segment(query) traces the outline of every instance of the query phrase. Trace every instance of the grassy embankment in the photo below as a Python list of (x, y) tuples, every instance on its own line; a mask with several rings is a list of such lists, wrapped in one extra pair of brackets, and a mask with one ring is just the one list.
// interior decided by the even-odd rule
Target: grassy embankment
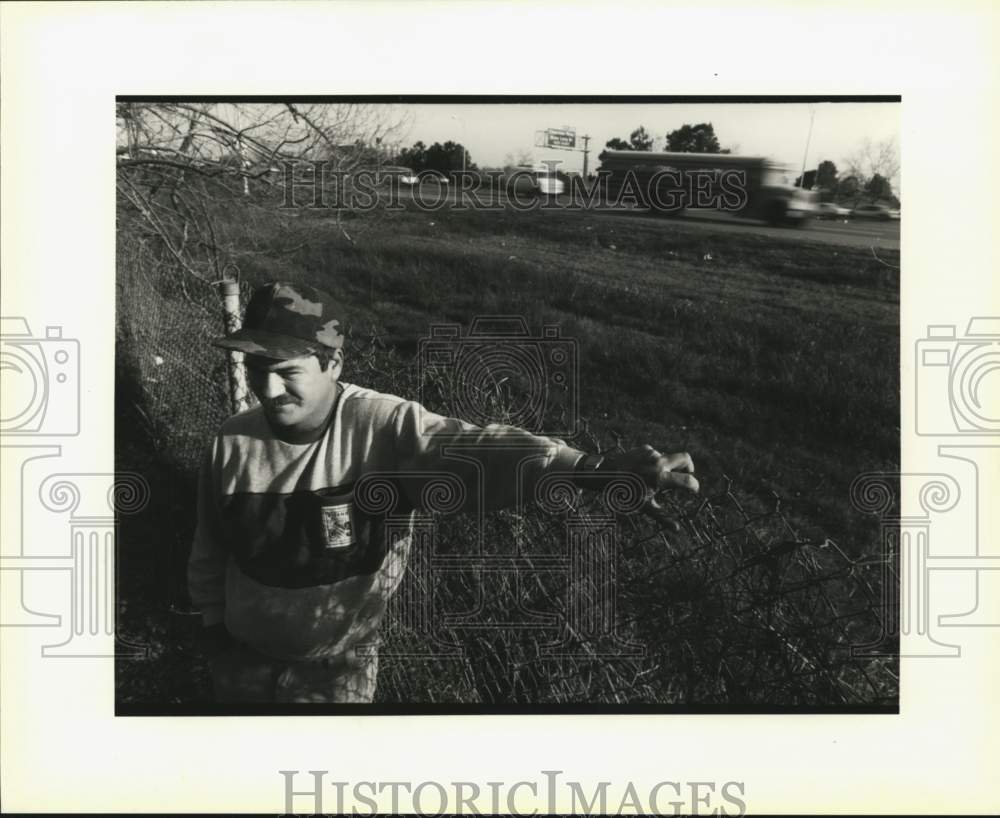
[(375, 332), (390, 340), (402, 355), (411, 355), (434, 322), (468, 323), (475, 314), (523, 315), (534, 333), (544, 324), (560, 324), (562, 335), (579, 342), (580, 410), (598, 433), (617, 432), (629, 441), (650, 442), (664, 450), (689, 450), (709, 492), (724, 472), (742, 489), (763, 497), (773, 491), (789, 502), (797, 520), (817, 527), (856, 554), (871, 524), (850, 508), (847, 488), (859, 472), (897, 469), (899, 457), (898, 340), (899, 278), (897, 253), (882, 250), (878, 260), (867, 250), (788, 240), (702, 230), (671, 222), (655, 223), (581, 213), (402, 213), (351, 244), (336, 235), (300, 254), (294, 262), (245, 272), (300, 278), (340, 294), (356, 339)]

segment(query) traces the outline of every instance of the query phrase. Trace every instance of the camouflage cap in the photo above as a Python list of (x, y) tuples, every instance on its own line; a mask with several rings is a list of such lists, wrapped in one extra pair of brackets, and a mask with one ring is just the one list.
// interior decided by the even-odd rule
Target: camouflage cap
[(212, 341), (215, 346), (264, 357), (284, 360), (304, 356), (326, 347), (332, 349), (341, 348), (344, 340), (338, 316), (342, 315), (342, 309), (328, 294), (308, 286), (283, 282), (272, 282), (255, 289), (247, 306), (242, 328), (228, 336)]

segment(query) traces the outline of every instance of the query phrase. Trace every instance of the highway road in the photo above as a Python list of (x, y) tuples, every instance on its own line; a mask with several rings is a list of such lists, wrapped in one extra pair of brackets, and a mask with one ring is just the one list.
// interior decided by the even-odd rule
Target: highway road
[(603, 215), (610, 218), (638, 218), (670, 223), (676, 222), (708, 230), (717, 230), (764, 235), (792, 241), (815, 241), (832, 244), (883, 249), (900, 250), (900, 225), (899, 221), (825, 220), (813, 219), (801, 227), (772, 227), (760, 222), (716, 211), (707, 212), (689, 211), (682, 216), (670, 218), (646, 212), (617, 213), (607, 210)]
[[(896, 221), (875, 221), (839, 219), (813, 219), (801, 227), (773, 227), (761, 222), (714, 210), (690, 210), (679, 216), (667, 216), (642, 209), (624, 208), (596, 208), (591, 211), (603, 218), (627, 220), (641, 219), (666, 225), (677, 224), (689, 225), (697, 229), (755, 234), (793, 241), (814, 241), (832, 244), (880, 249), (900, 250), (900, 223)], [(441, 190), (435, 185), (419, 192), (418, 197), (429, 203), (448, 202), (438, 212), (446, 211), (448, 204), (456, 204), (457, 195), (454, 189)], [(413, 191), (404, 187), (399, 191), (401, 203), (408, 204), (407, 200), (413, 197)], [(568, 212), (578, 208), (570, 206), (568, 197), (560, 197), (559, 204)], [(495, 191), (495, 200), (511, 207), (510, 202), (502, 192)], [(467, 206), (473, 206), (472, 193), (464, 197)], [(477, 191), (475, 195), (482, 200), (488, 200), (488, 194)], [(530, 201), (529, 194), (522, 194), (522, 201)]]

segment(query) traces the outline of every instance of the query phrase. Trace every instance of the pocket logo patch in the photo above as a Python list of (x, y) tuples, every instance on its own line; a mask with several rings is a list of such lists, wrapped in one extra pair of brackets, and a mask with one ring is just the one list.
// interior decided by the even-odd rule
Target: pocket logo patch
[(331, 549), (347, 548), (353, 544), (353, 535), (350, 504), (344, 504), (333, 506), (325, 506), (321, 507), (322, 522), (326, 548)]

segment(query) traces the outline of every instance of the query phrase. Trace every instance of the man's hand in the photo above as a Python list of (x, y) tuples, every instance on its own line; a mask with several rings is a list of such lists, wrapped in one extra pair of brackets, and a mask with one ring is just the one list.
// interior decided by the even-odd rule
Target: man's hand
[(646, 485), (656, 493), (672, 489), (683, 489), (696, 493), (700, 490), (699, 484), (694, 475), (694, 466), (690, 454), (684, 453), (662, 454), (649, 445), (644, 445), (619, 454), (609, 454), (601, 465), (601, 471), (631, 472), (640, 477)]
[(599, 455), (585, 455), (578, 464), (576, 482), (583, 489), (600, 489), (613, 479), (615, 474), (634, 474), (646, 485), (647, 494), (641, 510), (661, 524), (675, 531), (680, 530), (680, 524), (656, 497), (664, 491), (679, 489), (698, 493), (700, 486), (694, 475), (693, 461), (687, 453), (662, 454), (648, 444), (625, 452), (612, 454), (603, 457)]
[(648, 444), (619, 454), (608, 456), (601, 465), (601, 471), (631, 472), (639, 476), (650, 490), (642, 511), (661, 525), (675, 532), (680, 531), (680, 524), (657, 499), (657, 495), (665, 490), (680, 489), (697, 493), (700, 487), (694, 475), (694, 464), (688, 453), (662, 454)]

